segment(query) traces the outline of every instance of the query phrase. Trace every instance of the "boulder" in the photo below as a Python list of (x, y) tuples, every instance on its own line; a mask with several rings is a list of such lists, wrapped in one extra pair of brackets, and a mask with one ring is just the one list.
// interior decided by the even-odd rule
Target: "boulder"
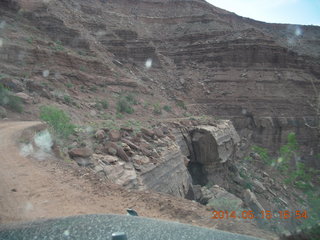
[(116, 142), (120, 140), (121, 138), (121, 136), (120, 131), (116, 130), (112, 129), (114, 130), (110, 130), (109, 133), (109, 140), (113, 142)]
[(236, 143), (240, 142), (240, 138), (234, 127), (230, 121), (222, 121), (214, 126), (209, 126), (207, 125), (194, 127), (196, 128), (191, 132), (192, 137), (192, 141), (194, 146), (194, 150), (197, 157), (204, 165), (210, 162), (215, 161), (222, 163), (226, 162), (234, 154)]
[(155, 134), (154, 131), (144, 128), (141, 128), (141, 131), (143, 134), (152, 138)]
[(155, 128), (154, 131), (155, 135), (159, 138), (161, 138), (165, 137), (165, 136), (161, 128)]
[(108, 142), (105, 147), (104, 150), (104, 152), (108, 153), (112, 155), (116, 155), (121, 159), (124, 161), (128, 162), (129, 160), (129, 158), (125, 151), (124, 151), (122, 147), (119, 146), (113, 142)]
[(70, 157), (73, 158), (78, 158), (76, 157), (83, 158), (88, 158), (93, 154), (92, 150), (86, 147), (82, 147), (84, 148), (74, 148), (72, 149), (68, 152)]
[(123, 148), (118, 146), (117, 151), (117, 156), (124, 161), (128, 162), (129, 160), (129, 158), (125, 151), (124, 152)]
[(102, 129), (98, 130), (97, 131), (95, 134), (95, 138), (99, 140), (103, 140), (105, 137), (105, 131)]

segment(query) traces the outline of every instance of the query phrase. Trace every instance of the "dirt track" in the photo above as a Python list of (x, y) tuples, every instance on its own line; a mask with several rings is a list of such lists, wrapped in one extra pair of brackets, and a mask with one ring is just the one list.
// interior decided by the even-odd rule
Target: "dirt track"
[(50, 161), (38, 162), (37, 160), (25, 158), (20, 155), (16, 142), (19, 138), (21, 132), (25, 129), (39, 124), (39, 122), (0, 122), (0, 224), (5, 223), (57, 217), (84, 214), (102, 213), (125, 214), (127, 208), (133, 208), (138, 211), (141, 216), (177, 221), (201, 226), (212, 227), (228, 231), (272, 239), (274, 239), (274, 235), (257, 228), (251, 221), (243, 222), (227, 222), (210, 220), (211, 214), (205, 207), (197, 203), (163, 194), (146, 191), (141, 192), (128, 190), (110, 183), (101, 183), (75, 173), (72, 169), (65, 168), (55, 161)]
[[(40, 124), (37, 122), (16, 122), (10, 123), (4, 122), (0, 124), (0, 165), (0, 223), (31, 220), (42, 218), (48, 218), (81, 214), (102, 213), (113, 213), (124, 214), (127, 207), (134, 205), (130, 197), (125, 199), (121, 196), (115, 192), (106, 197), (102, 197), (97, 195), (86, 180), (71, 175), (65, 174), (63, 170), (57, 168), (53, 165), (49, 165), (45, 168), (35, 160), (28, 159), (21, 156), (17, 147), (16, 148), (15, 140), (23, 129)], [(152, 210), (148, 209), (149, 215), (158, 216), (160, 214), (154, 214)]]

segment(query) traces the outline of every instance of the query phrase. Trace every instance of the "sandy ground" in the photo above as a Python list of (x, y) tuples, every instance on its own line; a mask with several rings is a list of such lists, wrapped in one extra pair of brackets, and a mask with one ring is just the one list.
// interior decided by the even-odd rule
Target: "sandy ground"
[(273, 234), (257, 228), (255, 224), (249, 221), (225, 222), (218, 220), (210, 220), (211, 212), (201, 205), (187, 200), (148, 191), (139, 191), (128, 190), (110, 183), (102, 183), (80, 174), (71, 169), (63, 167), (55, 161), (50, 160), (41, 162), (33, 159), (22, 157), (16, 143), (22, 130), (39, 124), (39, 122), (0, 122), (0, 223), (16, 222), (83, 214), (101, 214), (105, 213), (120, 214), (126, 214), (126, 208), (134, 208), (142, 216), (170, 220), (218, 229), (260, 237), (267, 239), (276, 239)]

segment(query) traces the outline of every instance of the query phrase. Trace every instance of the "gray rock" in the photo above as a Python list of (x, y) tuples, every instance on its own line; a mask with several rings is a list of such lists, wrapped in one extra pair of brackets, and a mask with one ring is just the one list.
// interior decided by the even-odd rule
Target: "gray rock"
[[(239, 198), (233, 194), (227, 191), (223, 188), (217, 185), (213, 185), (215, 186), (205, 190), (211, 194), (208, 195), (212, 197), (208, 200), (208, 205), (212, 207), (218, 207), (222, 208), (219, 210), (237, 210), (242, 208), (243, 206), (243, 201)], [(219, 206), (214, 206), (214, 203), (219, 203)], [(201, 190), (203, 191), (205, 188), (204, 186)], [(226, 208), (231, 208), (230, 207), (234, 209), (228, 209)], [(226, 209), (221, 209), (224, 208)]]
[(119, 185), (126, 187), (134, 188), (136, 186), (137, 182), (137, 175), (135, 170), (132, 164), (130, 163), (126, 164), (122, 162), (118, 162), (114, 165), (108, 165), (103, 167), (105, 172), (106, 172), (106, 177), (113, 182)]
[(184, 197), (186, 196), (190, 189), (192, 189), (192, 180), (190, 175), (184, 163), (184, 157), (182, 154), (178, 145), (172, 141), (167, 147), (162, 149), (161, 154), (157, 160), (157, 165), (150, 164), (146, 164), (144, 168), (141, 168), (141, 172), (140, 177), (143, 184), (146, 188), (156, 191), (170, 194), (175, 196)]
[(235, 150), (235, 146), (240, 140), (239, 136), (232, 124), (231, 121), (224, 121), (214, 126), (200, 126), (196, 127), (192, 132), (192, 141), (195, 146), (194, 149), (196, 155), (198, 155), (198, 159), (200, 159), (204, 162), (209, 161), (215, 161), (223, 163), (227, 161), (233, 154)]
[(200, 185), (193, 185), (194, 200), (200, 202), (203, 197), (201, 187)]
[(266, 191), (267, 190), (266, 188), (259, 180), (255, 179), (254, 179), (252, 183), (254, 187), (254, 191), (258, 193), (262, 193)]
[(243, 198), (245, 203), (252, 211), (256, 213), (261, 213), (259, 212), (264, 211), (264, 209), (257, 199), (254, 193), (252, 192), (248, 189), (247, 189), (243, 191)]

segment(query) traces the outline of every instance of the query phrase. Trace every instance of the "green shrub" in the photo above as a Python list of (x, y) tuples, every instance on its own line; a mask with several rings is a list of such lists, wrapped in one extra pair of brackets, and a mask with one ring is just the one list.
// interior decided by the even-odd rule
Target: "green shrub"
[(272, 164), (272, 159), (269, 154), (267, 149), (257, 146), (253, 146), (252, 149), (255, 153), (258, 153), (264, 163), (270, 165)]
[(160, 105), (160, 104), (157, 103), (153, 105), (153, 113), (157, 115), (161, 115), (162, 113), (162, 109)]
[(12, 110), (13, 111), (21, 113), (23, 110), (22, 104), (22, 100), (20, 98), (13, 95), (10, 90), (6, 89), (1, 83), (0, 85), (0, 106), (2, 106)]
[(50, 46), (51, 49), (55, 51), (64, 51), (65, 50), (64, 46), (63, 46), (61, 41), (56, 41), (53, 46)]
[(64, 95), (63, 98), (64, 103), (68, 105), (71, 105), (72, 101), (73, 102), (71, 97), (68, 95)]
[(124, 117), (124, 115), (122, 113), (118, 112), (116, 114), (116, 118), (119, 119), (123, 119)]
[(117, 103), (116, 107), (117, 111), (121, 113), (125, 113), (132, 114), (134, 111), (133, 107), (131, 105), (133, 104), (129, 101), (128, 101), (126, 97), (120, 97), (120, 98)]
[(134, 105), (138, 105), (138, 102), (135, 97), (132, 93), (129, 93), (129, 94), (125, 96), (126, 100), (130, 103)]
[(172, 107), (170, 106), (166, 105), (162, 108), (167, 112), (171, 112), (172, 111)]
[(133, 119), (129, 119), (120, 126), (122, 127), (127, 127), (132, 128), (134, 133), (136, 134), (136, 133), (140, 132), (141, 126), (142, 128), (142, 123), (140, 121)]
[(52, 130), (54, 134), (55, 135), (60, 138), (67, 138), (72, 134), (74, 133), (75, 129), (75, 127), (71, 122), (70, 118), (64, 111), (53, 106), (42, 106), (40, 109), (40, 119), (48, 123)]
[(64, 85), (68, 88), (73, 88), (74, 85), (71, 83), (67, 83)]
[(182, 100), (176, 100), (176, 105), (185, 110), (187, 110), (187, 108), (185, 104)]
[(99, 105), (101, 105), (99, 107), (100, 109), (98, 110), (107, 109), (108, 109), (109, 105), (108, 101), (106, 100), (101, 100), (96, 103), (96, 106)]

